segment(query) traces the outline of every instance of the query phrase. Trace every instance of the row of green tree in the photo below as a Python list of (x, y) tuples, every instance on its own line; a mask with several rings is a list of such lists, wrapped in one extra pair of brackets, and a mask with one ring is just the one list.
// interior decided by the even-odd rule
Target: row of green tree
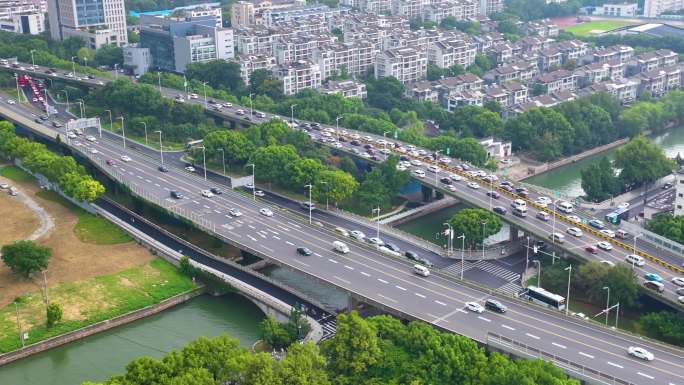
[[(267, 353), (250, 353), (239, 345), (239, 341), (226, 335), (210, 339), (202, 337), (192, 342), (180, 351), (172, 351), (159, 360), (148, 357), (139, 358), (128, 364), (124, 374), (112, 378), (104, 383), (110, 385), (153, 385), (160, 384), (183, 385), (215, 385), (219, 384), (250, 385), (298, 385), (409, 384), (413, 385), (430, 384), (495, 385), (522, 384), (549, 385), (570, 385), (579, 383), (566, 377), (562, 370), (543, 360), (511, 360), (497, 353), (489, 354), (472, 340), (454, 334), (441, 332), (424, 323), (418, 322), (403, 323), (399, 320), (388, 316), (380, 316), (364, 319), (354, 313), (338, 315), (336, 336), (322, 343), (320, 349), (312, 343), (292, 344), (282, 360), (275, 360)], [(88, 382), (83, 385), (95, 385)]]
[(281, 323), (271, 316), (267, 316), (260, 324), (260, 331), (262, 340), (272, 349), (285, 349), (297, 341), (303, 339), (309, 332), (311, 327), (304, 317), (301, 307), (292, 307), (287, 323)]
[(647, 222), (647, 229), (660, 235), (679, 243), (684, 244), (684, 215), (674, 216), (665, 213), (656, 216)]
[(52, 182), (57, 183), (62, 191), (69, 196), (80, 201), (92, 202), (100, 196), (105, 190), (102, 184), (87, 174), (83, 166), (77, 164), (73, 157), (67, 156), (60, 156), (48, 150), (44, 145), (16, 135), (14, 125), (3, 120), (0, 124), (0, 152), (9, 157), (21, 160), (23, 166), (32, 171), (42, 174)]
[(581, 171), (581, 184), (587, 199), (596, 202), (600, 202), (629, 190), (651, 184), (660, 178), (671, 173), (676, 166), (675, 162), (667, 157), (659, 146), (642, 135), (634, 138), (616, 151), (613, 164), (605, 156), (600, 162), (591, 165)]

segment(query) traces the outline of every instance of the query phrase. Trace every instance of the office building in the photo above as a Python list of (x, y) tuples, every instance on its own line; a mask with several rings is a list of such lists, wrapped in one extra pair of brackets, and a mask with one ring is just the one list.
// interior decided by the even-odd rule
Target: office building
[(45, 31), (45, 15), (41, 12), (14, 14), (6, 18), (0, 19), (0, 30), (15, 33), (24, 34), (39, 35)]
[(145, 74), (152, 66), (152, 59), (149, 48), (144, 48), (140, 47), (136, 44), (123, 47), (123, 67), (135, 75), (138, 76)]
[(51, 37), (55, 40), (63, 40), (70, 37), (76, 37), (82, 39), (88, 48), (97, 49), (104, 45), (111, 44), (122, 47), (127, 45), (128, 39), (126, 25), (126, 15), (123, 0), (48, 0), (48, 12)]
[(675, 216), (679, 216), (684, 215), (684, 167), (675, 173), (675, 190), (674, 213)]
[(617, 17), (632, 17), (637, 16), (637, 12), (638, 6), (636, 2), (634, 3), (607, 3), (597, 7), (593, 14), (598, 15)]

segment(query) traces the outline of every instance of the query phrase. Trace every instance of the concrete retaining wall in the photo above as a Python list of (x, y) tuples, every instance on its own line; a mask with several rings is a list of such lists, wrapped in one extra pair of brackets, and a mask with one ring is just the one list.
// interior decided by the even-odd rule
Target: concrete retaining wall
[(124, 314), (114, 318), (96, 323), (92, 325), (27, 346), (18, 350), (0, 355), (0, 366), (31, 355), (78, 340), (91, 335), (153, 315), (184, 302), (203, 293), (205, 289), (202, 287), (167, 299), (157, 304)]

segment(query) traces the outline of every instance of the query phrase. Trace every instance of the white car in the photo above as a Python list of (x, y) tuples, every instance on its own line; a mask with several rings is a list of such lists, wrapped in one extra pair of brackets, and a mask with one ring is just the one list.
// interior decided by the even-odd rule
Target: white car
[(609, 267), (615, 267), (615, 263), (611, 261), (605, 260), (601, 260), (600, 263), (605, 265)]
[(427, 169), (429, 172), (436, 173), (440, 172), (442, 170), (438, 167), (433, 165), (431, 165), (427, 167)]
[(684, 286), (684, 277), (673, 277), (671, 281), (674, 284), (678, 286)]
[(75, 133), (71, 132), (70, 131), (67, 135), (68, 138), (72, 139), (77, 138), (77, 135)]
[(192, 166), (186, 166), (185, 169), (186, 171), (190, 172), (194, 172), (197, 170)]
[(551, 198), (545, 196), (541, 196), (536, 199), (536, 201), (539, 205), (540, 204), (548, 205), (552, 203), (552, 202)]
[(96, 140), (97, 139), (93, 136), (92, 135), (88, 135), (87, 137), (86, 135), (86, 140), (90, 142), (95, 142)]
[(423, 162), (417, 159), (411, 159), (410, 162), (411, 165), (416, 166), (422, 166)]
[(483, 313), (485, 309), (484, 308), (483, 306), (476, 302), (466, 302), (465, 307), (470, 311), (477, 313)]
[(12, 99), (8, 99), (7, 102), (8, 104), (13, 105), (17, 103)]
[(678, 296), (677, 300), (681, 303), (684, 304), (684, 296)]
[(273, 212), (269, 209), (267, 208), (263, 208), (259, 210), (260, 214), (265, 215), (263, 216), (271, 217), (273, 216)]
[(597, 243), (597, 247), (605, 251), (609, 251), (613, 249), (613, 246), (608, 242), (602, 241)]
[(443, 157), (439, 159), (440, 164), (441, 163), (448, 164), (452, 161), (452, 159), (447, 157)]
[(407, 167), (405, 165), (401, 164), (397, 164), (396, 167), (397, 170), (400, 171), (406, 171), (407, 169)]
[(619, 204), (618, 203), (617, 208), (622, 209), (626, 208), (630, 206), (630, 203), (628, 202), (623, 202)]
[(640, 347), (630, 346), (627, 351), (629, 355), (631, 355), (637, 358), (648, 361), (652, 361), (654, 359), (654, 355), (647, 350), (643, 348)]
[(422, 178), (425, 177), (425, 172), (422, 170), (413, 170), (413, 172), (412, 172), (414, 176)]
[(228, 211), (230, 215), (234, 217), (238, 217), (242, 216), (242, 214), (238, 209), (232, 208)]
[(609, 237), (614, 238), (615, 238), (616, 235), (614, 231), (608, 229), (604, 229), (599, 231), (601, 232), (601, 233)]
[(100, 152), (97, 149), (93, 148), (92, 147), (89, 151), (91, 152), (89, 153), (96, 154)]
[(202, 190), (201, 193), (202, 196), (208, 198), (210, 198), (214, 196), (214, 194), (209, 190)]
[(265, 195), (265, 193), (261, 190), (257, 190), (253, 193), (257, 196), (260, 197), (264, 197)]
[(566, 217), (569, 221), (577, 223), (582, 223), (582, 222), (581, 218), (575, 215), (570, 215)]
[(448, 177), (453, 181), (461, 181), (463, 179), (460, 175), (451, 173), (453, 174), (448, 175), (450, 176)]
[(457, 191), (457, 188), (453, 185), (449, 185), (448, 184), (447, 189), (453, 192)]
[(349, 235), (353, 238), (358, 240), (362, 240), (365, 238), (365, 234), (362, 232), (358, 230), (353, 230), (349, 232)]
[(475, 189), (479, 189), (479, 187), (480, 187), (478, 183), (474, 182), (468, 182), (467, 185), (469, 188)]
[(125, 155), (123, 155), (119, 158), (123, 161), (126, 162), (130, 162), (132, 160), (129, 156)]
[(571, 227), (566, 230), (567, 233), (572, 235), (576, 237), (581, 237), (583, 234), (582, 230), (576, 227)]
[(372, 237), (368, 239), (369, 243), (379, 246), (383, 246), (384, 245), (384, 241), (381, 239), (377, 237)]

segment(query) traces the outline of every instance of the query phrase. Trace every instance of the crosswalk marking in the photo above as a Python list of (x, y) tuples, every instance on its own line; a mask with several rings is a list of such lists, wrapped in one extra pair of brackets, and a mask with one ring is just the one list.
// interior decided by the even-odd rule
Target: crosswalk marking
[[(481, 260), (476, 262), (464, 261), (463, 270), (465, 272), (475, 268), (479, 269), (510, 282), (519, 281), (521, 275), (505, 268), (490, 261), (485, 260)], [(460, 261), (444, 268), (444, 270), (456, 275), (461, 275), (461, 263)]]

